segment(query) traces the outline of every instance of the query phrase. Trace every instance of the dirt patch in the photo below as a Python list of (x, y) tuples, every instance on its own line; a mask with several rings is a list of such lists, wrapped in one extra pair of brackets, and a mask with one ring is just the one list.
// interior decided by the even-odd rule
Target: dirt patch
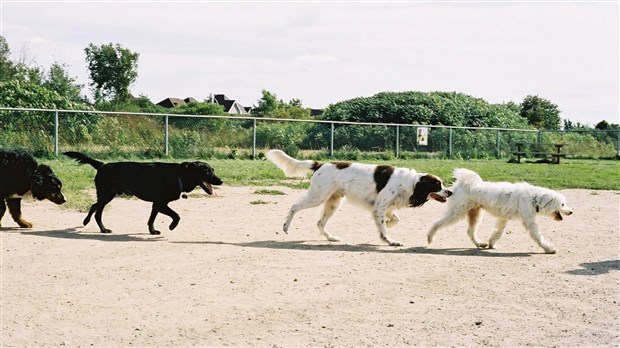
[[(288, 236), (280, 231), (289, 207), (304, 191), (277, 187), (287, 195), (255, 195), (256, 187), (222, 187), (217, 198), (195, 196), (170, 204), (182, 216), (177, 230), (167, 231), (170, 218), (160, 215), (155, 223), (162, 236), (149, 236), (146, 224), (151, 205), (137, 200), (115, 199), (104, 212), (104, 221), (113, 234), (101, 235), (93, 220), (86, 228), (80, 225), (86, 214), (60, 208), (49, 202), (26, 202), (22, 210), (26, 219), (35, 223), (34, 229), (18, 229), (7, 213), (1, 222), (2, 278), (1, 346), (368, 346), (619, 346), (620, 304), (619, 193), (610, 191), (562, 190), (576, 213), (561, 222), (539, 217), (541, 232), (560, 250), (554, 255), (545, 255), (517, 222), (511, 222), (495, 250), (475, 250), (466, 236), (465, 221), (439, 232), (433, 245), (427, 248), (425, 233), (446, 208), (442, 203), (430, 202), (419, 208), (400, 210), (401, 223), (390, 230), (392, 237), (404, 243), (404, 247), (390, 247), (381, 242), (369, 213), (345, 203), (329, 223), (330, 231), (344, 240), (333, 244), (319, 236), (316, 224), (321, 208), (307, 209), (296, 216)], [(481, 227), (481, 237), (489, 237), (494, 220), (488, 215)]]

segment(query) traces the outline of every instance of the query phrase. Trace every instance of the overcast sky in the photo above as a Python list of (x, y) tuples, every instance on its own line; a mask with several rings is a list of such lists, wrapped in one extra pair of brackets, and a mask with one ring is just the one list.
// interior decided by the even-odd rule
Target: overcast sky
[[(538, 95), (558, 105), (565, 119), (592, 125), (604, 120), (619, 124), (619, 1), (558, 2), (548, 1), (495, 2), (431, 1), (334, 2), (304, 1), (293, 2), (125, 1), (40, 1), (1, 0), (1, 34), (7, 39), (15, 59), (23, 59), (47, 68), (55, 61), (67, 64), (71, 75), (83, 84), (89, 85), (84, 49), (88, 44), (117, 43), (140, 54), (137, 80), (131, 88), (133, 95), (146, 95), (155, 103), (167, 97), (206, 99), (210, 93), (222, 93), (246, 106), (255, 105), (264, 88), (286, 101), (296, 97), (307, 107), (323, 108), (332, 103), (360, 96), (370, 96), (383, 91), (457, 91), (497, 103), (512, 101), (520, 103), (526, 95)], [(93, 96), (87, 86), (83, 93)]]

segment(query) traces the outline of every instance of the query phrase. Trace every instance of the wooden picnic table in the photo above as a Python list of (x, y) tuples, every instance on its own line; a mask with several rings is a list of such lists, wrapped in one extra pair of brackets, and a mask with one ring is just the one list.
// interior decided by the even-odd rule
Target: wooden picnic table
[[(517, 158), (517, 162), (520, 163), (521, 157), (524, 157), (528, 155), (533, 156), (552, 156), (553, 160), (552, 161), (553, 164), (560, 164), (560, 158), (566, 157), (566, 153), (562, 153), (561, 150), (565, 144), (561, 143), (538, 143), (520, 142), (515, 143), (516, 149), (513, 153)], [(556, 150), (555, 152), (542, 151), (543, 147), (549, 147), (554, 146)], [(529, 151), (525, 148), (532, 145), (537, 146), (537, 151)]]

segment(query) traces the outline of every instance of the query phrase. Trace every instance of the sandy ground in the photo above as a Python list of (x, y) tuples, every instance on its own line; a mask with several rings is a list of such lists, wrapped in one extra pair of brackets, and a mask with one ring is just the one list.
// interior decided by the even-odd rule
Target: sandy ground
[[(561, 222), (539, 217), (542, 233), (560, 249), (556, 255), (545, 255), (517, 222), (511, 222), (497, 250), (475, 250), (466, 236), (464, 222), (439, 232), (433, 246), (426, 248), (425, 232), (446, 208), (439, 202), (429, 202), (421, 208), (400, 210), (401, 223), (391, 230), (391, 236), (406, 244), (402, 247), (388, 247), (381, 242), (368, 212), (345, 203), (330, 223), (330, 231), (344, 240), (333, 244), (320, 237), (315, 225), (321, 208), (309, 209), (298, 214), (288, 235), (279, 231), (289, 207), (303, 192), (279, 187), (286, 195), (256, 195), (257, 187), (221, 187), (217, 199), (198, 195), (170, 204), (183, 217), (176, 231), (168, 231), (169, 218), (160, 215), (156, 222), (163, 235), (149, 236), (146, 225), (151, 205), (134, 199), (115, 199), (104, 214), (104, 221), (114, 234), (100, 235), (94, 221), (86, 227), (81, 226), (85, 213), (60, 208), (49, 202), (25, 202), (24, 216), (36, 225), (31, 229), (21, 229), (6, 215), (0, 232), (2, 257), (1, 346), (16, 346), (248, 346), (271, 347), (308, 346), (581, 346), (620, 346), (620, 270), (619, 191), (563, 190), (576, 214)], [(493, 219), (488, 215), (481, 228), (482, 237), (489, 236)]]

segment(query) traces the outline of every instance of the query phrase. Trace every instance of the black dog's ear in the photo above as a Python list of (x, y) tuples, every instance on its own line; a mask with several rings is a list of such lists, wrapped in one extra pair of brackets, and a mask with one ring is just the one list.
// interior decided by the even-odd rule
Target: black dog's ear
[(200, 168), (202, 164), (202, 162), (196, 161), (192, 162), (185, 162), (181, 163), (181, 166), (186, 169), (190, 169), (190, 168), (194, 169), (196, 168)]
[(53, 173), (52, 169), (48, 166), (43, 164), (39, 164), (36, 170), (36, 171), (42, 175), (49, 175)]
[(32, 194), (35, 199), (41, 200), (45, 199), (45, 195), (43, 191), (44, 189), (45, 178), (50, 176), (53, 172), (49, 166), (40, 164), (37, 168), (33, 174), (32, 179), (32, 183), (31, 188)]

